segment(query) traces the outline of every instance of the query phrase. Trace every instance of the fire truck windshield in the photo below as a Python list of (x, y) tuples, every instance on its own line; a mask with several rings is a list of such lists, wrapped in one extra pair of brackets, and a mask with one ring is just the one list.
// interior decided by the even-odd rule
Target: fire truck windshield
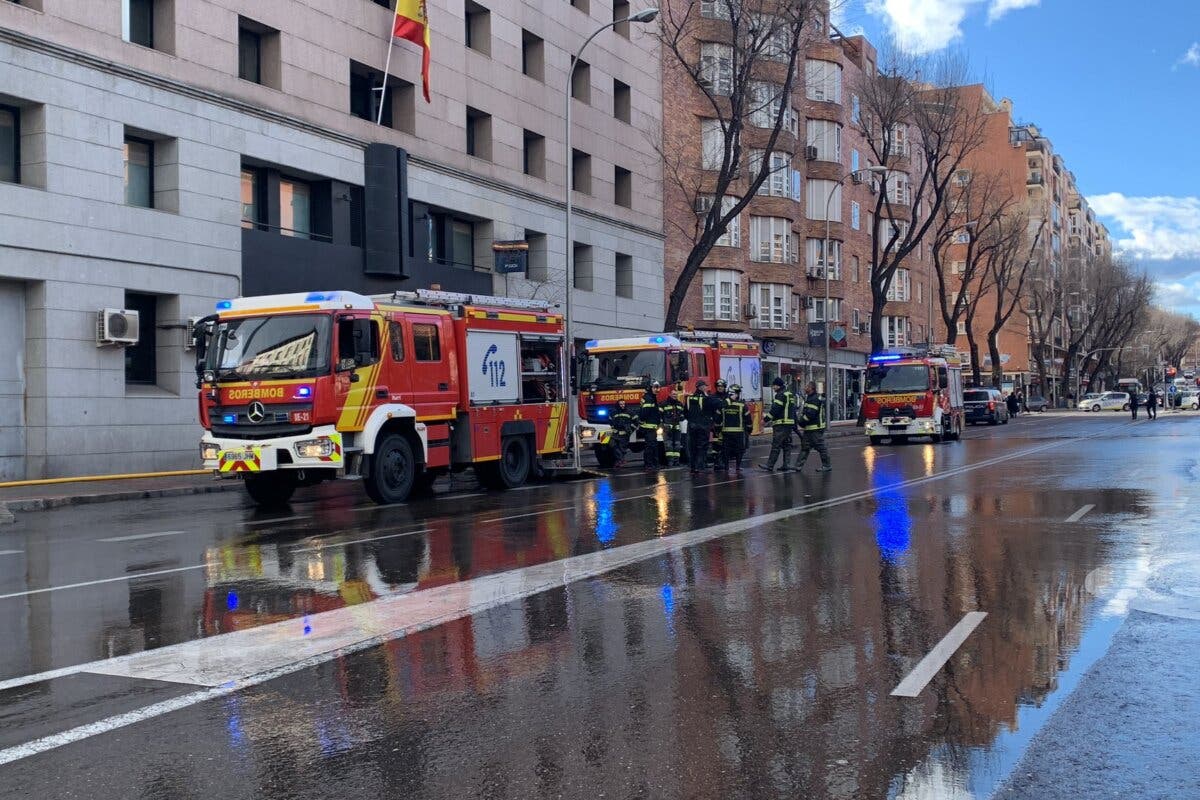
[(867, 374), (866, 392), (871, 393), (908, 392), (925, 392), (929, 390), (929, 371), (926, 366), (917, 364), (901, 365), (884, 365), (872, 365)]
[(604, 389), (641, 387), (652, 381), (666, 382), (666, 352), (662, 350), (636, 350), (623, 352), (619, 351), (590, 353), (585, 365), (583, 385)]
[(207, 368), (214, 371), (218, 380), (251, 380), (313, 377), (327, 373), (330, 368), (331, 318), (325, 314), (254, 316), (216, 323), (211, 345), (207, 352)]

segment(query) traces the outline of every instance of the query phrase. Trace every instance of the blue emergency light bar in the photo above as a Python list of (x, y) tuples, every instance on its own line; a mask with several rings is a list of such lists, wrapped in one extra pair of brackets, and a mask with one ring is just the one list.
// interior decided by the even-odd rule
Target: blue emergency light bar
[(310, 397), (312, 392), (312, 387), (305, 385), (303, 385), (296, 388), (295, 396), (298, 398), (306, 398)]
[(880, 354), (878, 355), (871, 356), (870, 361), (875, 363), (882, 362), (896, 361), (905, 357), (900, 354)]
[(649, 339), (650, 342), (656, 344), (662, 344), (666, 342), (666, 338), (662, 336), (656, 336)]
[(608, 409), (602, 408), (597, 410), (597, 416), (602, 417), (608, 417)]
[(585, 344), (585, 348), (595, 348), (598, 344), (598, 340), (588, 340)]
[(232, 300), (222, 300), (217, 302), (215, 307), (217, 311), (228, 310), (232, 309)]
[(318, 302), (333, 301), (337, 300), (339, 296), (339, 292), (314, 292), (308, 294), (305, 298), (305, 302)]

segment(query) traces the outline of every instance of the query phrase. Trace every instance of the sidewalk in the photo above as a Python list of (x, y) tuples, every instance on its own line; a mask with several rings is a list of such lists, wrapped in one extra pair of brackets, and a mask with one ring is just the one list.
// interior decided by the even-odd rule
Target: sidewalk
[(196, 475), (104, 481), (81, 481), (6, 488), (0, 488), (0, 524), (13, 512), (36, 511), (68, 506), (123, 500), (190, 495), (235, 490), (241, 487), (240, 481), (222, 481), (206, 474)]

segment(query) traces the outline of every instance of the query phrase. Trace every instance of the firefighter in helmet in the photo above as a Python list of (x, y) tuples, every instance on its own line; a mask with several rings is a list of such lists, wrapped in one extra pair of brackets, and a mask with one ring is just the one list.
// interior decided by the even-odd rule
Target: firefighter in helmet
[(644, 443), (643, 463), (646, 470), (657, 470), (659, 466), (658, 455), (658, 429), (662, 421), (661, 412), (657, 396), (660, 385), (658, 381), (654, 381), (646, 390), (641, 403), (638, 414), (640, 435)]
[(682, 443), (682, 424), (685, 414), (685, 407), (678, 397), (683, 391), (682, 386), (677, 386), (677, 391), (672, 393), (660, 403), (660, 410), (662, 418), (664, 437), (666, 462), (667, 466), (678, 466), (680, 462)]
[(782, 453), (781, 471), (788, 471), (792, 442), (792, 433), (796, 423), (796, 413), (797, 399), (794, 393), (787, 389), (783, 379), (777, 376), (772, 383), (775, 393), (769, 412), (764, 415), (764, 420), (772, 424), (773, 432), (771, 447), (767, 462), (760, 467), (767, 471), (774, 471), (776, 463)]
[(630, 438), (635, 426), (635, 416), (628, 408), (626, 400), (620, 398), (609, 420), (613, 430), (613, 449), (616, 467), (622, 467), (628, 450)]
[(717, 379), (715, 386), (715, 391), (712, 397), (712, 412), (717, 424), (714, 425), (710, 452), (714, 472), (719, 469), (724, 457), (723, 435), (721, 422), (722, 418), (722, 410), (728, 398), (727, 383), (724, 379)]
[(728, 473), (730, 460), (734, 461), (737, 475), (742, 475), (742, 461), (746, 448), (747, 437), (752, 425), (749, 407), (741, 398), (742, 386), (735, 384), (729, 388), (729, 396), (722, 410), (722, 426), (724, 451), (722, 465), (724, 471)]

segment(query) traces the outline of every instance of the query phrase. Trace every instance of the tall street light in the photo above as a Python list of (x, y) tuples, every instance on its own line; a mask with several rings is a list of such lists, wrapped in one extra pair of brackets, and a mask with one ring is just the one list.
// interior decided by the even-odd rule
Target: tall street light
[[(831, 389), (832, 371), (830, 361), (830, 330), (829, 326), (830, 308), (830, 273), (831, 269), (830, 252), (831, 224), (830, 220), (831, 202), (837, 192), (832, 190), (827, 199), (825, 211), (825, 234), (822, 250), (824, 266), (824, 299), (823, 322), (825, 373), (824, 384), (825, 406), (825, 418), (827, 426), (831, 421)], [(839, 188), (847, 178), (864, 174), (886, 174), (890, 170), (880, 164), (847, 173), (835, 183)]]
[[(649, 23), (656, 19), (659, 8), (649, 8), (624, 18), (604, 24), (591, 33), (572, 57), (564, 86), (565, 126), (565, 184), (566, 190), (564, 235), (566, 259), (564, 324), (565, 338), (565, 351), (574, 360), (574, 349), (572, 307), (572, 297), (574, 278), (573, 244), (571, 237), (572, 203), (573, 197), (573, 160), (571, 143), (572, 117), (572, 86), (575, 69), (584, 51), (594, 38), (606, 30), (626, 22)], [(570, 366), (566, 372), (568, 395), (567, 419), (572, 451), (573, 467), (577, 473), (580, 468), (580, 457), (577, 426), (575, 392), (569, 391)]]

